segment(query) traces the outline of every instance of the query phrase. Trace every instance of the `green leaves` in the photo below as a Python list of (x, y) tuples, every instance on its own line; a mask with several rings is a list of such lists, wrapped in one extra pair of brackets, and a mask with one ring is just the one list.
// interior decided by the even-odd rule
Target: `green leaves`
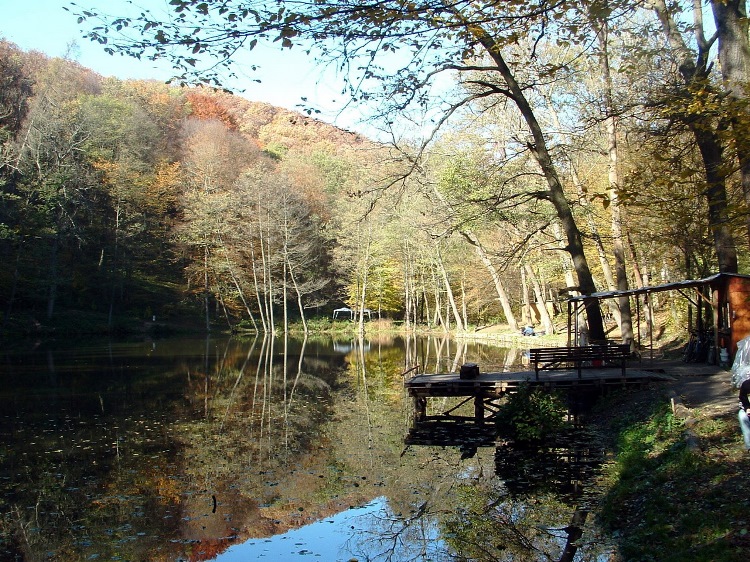
[(514, 439), (520, 442), (539, 442), (549, 437), (552, 433), (561, 429), (565, 425), (564, 418), (566, 409), (558, 396), (544, 390), (533, 390), (528, 387), (522, 387), (517, 393), (510, 395), (498, 414), (498, 427), (504, 427)]

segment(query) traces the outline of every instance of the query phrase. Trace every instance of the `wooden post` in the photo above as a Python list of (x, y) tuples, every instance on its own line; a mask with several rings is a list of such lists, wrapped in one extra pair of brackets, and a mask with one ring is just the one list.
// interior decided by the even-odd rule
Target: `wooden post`
[(479, 425), (484, 425), (484, 403), (483, 396), (480, 394), (475, 397), (474, 402), (475, 418), (475, 422)]
[(416, 421), (423, 421), (426, 417), (426, 409), (427, 401), (426, 397), (422, 397), (414, 396), (414, 412)]
[[(571, 335), (572, 327), (572, 303), (569, 299), (567, 302), (567, 346), (570, 347), (571, 343), (572, 333)], [(538, 379), (538, 372), (537, 377)]]

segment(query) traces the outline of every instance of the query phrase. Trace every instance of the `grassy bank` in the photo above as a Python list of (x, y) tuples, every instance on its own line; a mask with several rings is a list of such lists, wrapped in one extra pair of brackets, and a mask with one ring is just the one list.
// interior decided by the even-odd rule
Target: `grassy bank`
[(692, 431), (699, 437), (700, 451), (686, 445), (684, 422), (673, 415), (667, 399), (657, 393), (609, 397), (603, 406), (602, 427), (611, 437), (617, 459), (605, 471), (602, 484), (604, 496), (597, 516), (600, 524), (618, 546), (618, 561), (745, 561), (750, 553), (750, 456), (744, 451), (735, 415), (726, 414), (719, 417), (697, 416)]

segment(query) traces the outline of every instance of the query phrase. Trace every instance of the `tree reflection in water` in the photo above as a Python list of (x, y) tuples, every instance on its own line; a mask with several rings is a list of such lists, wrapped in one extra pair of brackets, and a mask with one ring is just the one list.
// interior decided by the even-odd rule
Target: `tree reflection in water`
[(407, 446), (453, 447), (461, 460), (472, 457), (483, 448), (494, 455), (494, 471), (488, 478), (481, 468), (478, 474), (467, 466), (466, 478), (457, 480), (452, 488), (454, 495), (448, 508), (439, 513), (441, 533), (460, 560), (557, 560), (561, 562), (573, 560), (577, 553), (580, 560), (596, 559), (609, 553), (594, 528), (588, 528), (589, 538), (581, 542), (588, 513), (596, 499), (595, 481), (605, 458), (603, 447), (597, 445), (597, 437), (579, 425), (571, 426), (536, 444), (510, 442), (498, 437), (494, 422), (478, 425), (471, 420), (448, 418), (414, 422), (405, 439)]
[[(466, 436), (457, 426), (448, 446), (403, 446), (410, 424), (411, 404), (404, 395), (402, 373), (418, 363), (424, 370), (447, 370), (470, 360), (487, 370), (509, 368), (517, 355), (508, 349), (455, 342), (444, 338), (374, 339), (339, 342), (337, 352), (332, 341), (259, 338), (247, 340), (166, 340), (154, 342), (43, 346), (5, 353), (0, 366), (2, 410), (0, 422), (0, 560), (209, 560), (227, 556), (246, 542), (293, 541), (287, 551), (305, 557), (333, 544), (341, 560), (451, 560), (468, 556), (507, 559), (496, 543), (509, 537), (494, 535), (498, 520), (508, 520), (518, 534), (510, 537), (537, 553), (558, 551), (564, 542), (549, 529), (565, 526), (570, 511), (545, 490), (531, 499), (516, 499), (496, 473), (496, 461), (484, 446), (488, 435)], [(342, 536), (334, 521), (345, 520), (349, 534)]]

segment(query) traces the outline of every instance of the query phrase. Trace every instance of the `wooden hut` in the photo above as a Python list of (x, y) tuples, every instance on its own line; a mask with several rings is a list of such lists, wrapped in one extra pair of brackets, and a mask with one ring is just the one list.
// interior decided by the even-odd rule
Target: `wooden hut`
[[(568, 323), (569, 345), (574, 341), (578, 341), (580, 332), (579, 319), (582, 309), (587, 301), (594, 299), (600, 302), (625, 296), (632, 297), (635, 302), (635, 319), (637, 343), (642, 346), (640, 339), (642, 310), (646, 312), (646, 317), (651, 317), (652, 294), (667, 291), (676, 291), (687, 299), (694, 305), (695, 313), (689, 316), (687, 329), (698, 331), (713, 330), (713, 356), (718, 362), (722, 349), (726, 350), (730, 363), (737, 350), (737, 342), (750, 334), (750, 275), (727, 273), (720, 273), (701, 279), (680, 281), (622, 291), (611, 291), (595, 293), (591, 295), (573, 296), (568, 299)], [(706, 317), (712, 318), (712, 322), (706, 325)], [(710, 314), (704, 313), (710, 307)], [(653, 346), (653, 340), (647, 344)]]

